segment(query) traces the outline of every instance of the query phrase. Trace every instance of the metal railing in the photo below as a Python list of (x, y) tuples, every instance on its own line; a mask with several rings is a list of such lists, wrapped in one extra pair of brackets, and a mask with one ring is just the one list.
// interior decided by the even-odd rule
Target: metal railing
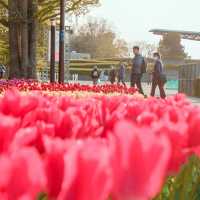
[(200, 76), (200, 64), (197, 63), (195, 64), (192, 63), (192, 64), (183, 65), (179, 67), (179, 92), (184, 93), (187, 95), (192, 96), (195, 94), (196, 90), (194, 84), (194, 83)]

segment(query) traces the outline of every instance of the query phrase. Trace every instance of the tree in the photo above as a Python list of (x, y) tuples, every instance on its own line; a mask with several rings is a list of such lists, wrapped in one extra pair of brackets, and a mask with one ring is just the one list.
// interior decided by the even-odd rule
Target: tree
[(6, 65), (8, 62), (9, 57), (8, 56), (8, 47), (9, 49), (8, 40), (8, 30), (7, 25), (8, 27), (7, 16), (7, 8), (4, 8), (0, 3), (0, 63), (1, 63)]
[[(39, 21), (40, 22), (44, 22), (52, 18), (54, 18), (58, 16), (59, 14), (59, 0), (38, 0), (38, 8), (37, 17)], [(89, 12), (88, 11), (90, 7), (99, 5), (99, 0), (67, 0), (66, 3), (66, 13), (70, 13), (71, 12), (77, 15), (83, 14), (87, 12)]]
[(177, 60), (182, 60), (187, 57), (187, 55), (184, 51), (184, 47), (181, 43), (181, 38), (180, 34), (176, 33), (169, 33), (165, 35), (164, 35), (162, 40), (160, 40), (159, 47), (159, 51), (164, 59)]
[[(9, 74), (10, 78), (36, 78), (36, 58), (38, 25), (42, 23), (46, 23), (50, 19), (59, 15), (59, 0), (0, 0), (0, 11), (4, 11), (6, 12), (0, 13), (0, 24), (4, 26), (9, 29), (9, 53), (10, 57), (9, 68)], [(69, 0), (66, 4), (66, 12), (85, 12), (89, 7), (89, 6), (97, 4), (99, 0)]]
[(92, 58), (105, 58), (118, 57), (127, 55), (128, 50), (127, 45), (127, 43), (123, 40), (117, 37), (115, 33), (105, 20), (90, 19), (88, 22), (80, 27), (75, 35), (73, 36), (72, 41), (72, 49), (78, 52), (86, 53), (90, 54)]
[(8, 33), (7, 29), (4, 26), (0, 25), (0, 63), (6, 65), (8, 62), (8, 47), (9, 49), (8, 40), (8, 36), (7, 38)]
[[(153, 53), (157, 51), (158, 49), (157, 45), (155, 44), (149, 43), (145, 41), (138, 41), (133, 44), (136, 45), (140, 47), (140, 51), (143, 56), (146, 57), (152, 57)], [(131, 50), (132, 48), (134, 46), (131, 46)]]

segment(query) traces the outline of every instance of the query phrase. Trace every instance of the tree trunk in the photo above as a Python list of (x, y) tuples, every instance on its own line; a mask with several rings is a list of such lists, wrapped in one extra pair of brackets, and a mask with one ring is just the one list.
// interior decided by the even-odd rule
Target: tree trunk
[(18, 48), (18, 26), (16, 18), (16, 14), (17, 2), (12, 0), (10, 0), (8, 1), (9, 9), (9, 46), (10, 60), (9, 73), (9, 77), (10, 79), (17, 78), (21, 78), (20, 65), (19, 53)]
[(10, 63), (9, 78), (14, 79), (12, 78), (36, 79), (36, 44), (37, 40), (36, 36), (37, 28), (37, 21), (35, 17), (35, 14), (37, 10), (37, 0), (8, 0), (9, 12), (9, 39), (10, 59)]
[(28, 52), (28, 0), (17, 0), (21, 2), (19, 4), (20, 8), (20, 12), (22, 17), (20, 25), (21, 36), (20, 40), (21, 38), (21, 77), (26, 79), (27, 77), (27, 71), (29, 63)]
[(28, 14), (29, 24), (29, 48), (28, 52), (29, 58), (28, 77), (28, 78), (32, 79), (36, 79), (37, 78), (36, 73), (36, 53), (37, 35), (37, 20), (34, 15), (37, 11), (37, 1), (35, 0), (29, 0), (29, 10)]

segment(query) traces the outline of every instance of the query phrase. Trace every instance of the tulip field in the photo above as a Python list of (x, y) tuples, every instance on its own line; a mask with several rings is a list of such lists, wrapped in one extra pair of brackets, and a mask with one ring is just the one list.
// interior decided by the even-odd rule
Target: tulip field
[(165, 99), (151, 98), (144, 98), (138, 94), (137, 89), (116, 85), (89, 86), (85, 85), (39, 83), (34, 81), (0, 81), (0, 88), (0, 200), (200, 200), (200, 107), (196, 107), (190, 103), (184, 95), (180, 94)]
[(28, 80), (30, 81), (14, 80), (9, 81), (1, 80), (0, 81), (0, 92), (4, 92), (7, 90), (15, 88), (20, 91), (25, 91), (23, 92), (32, 91), (36, 91), (47, 92), (47, 93), (52, 95), (57, 94), (63, 94), (67, 92), (73, 93), (76, 92), (94, 93), (109, 94), (117, 93), (120, 94), (127, 94), (132, 95), (136, 93), (138, 89), (125, 87), (121, 85), (108, 85), (110, 84), (104, 85), (90, 86), (90, 85), (70, 84), (60, 84), (56, 83), (52, 84), (46, 83), (40, 83), (36, 81)]

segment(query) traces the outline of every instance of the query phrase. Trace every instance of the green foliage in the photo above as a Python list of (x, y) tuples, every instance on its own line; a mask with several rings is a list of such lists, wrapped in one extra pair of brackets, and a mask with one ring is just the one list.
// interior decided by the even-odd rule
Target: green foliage
[(175, 60), (182, 60), (187, 57), (187, 55), (184, 51), (184, 48), (181, 43), (181, 38), (180, 34), (176, 33), (169, 33), (165, 35), (164, 35), (162, 40), (160, 41), (159, 46), (159, 51), (164, 59)]
[(37, 199), (38, 200), (48, 200), (48, 196), (44, 193), (40, 193)]
[(8, 36), (7, 28), (3, 27), (5, 26), (0, 25), (0, 62), (1, 64), (5, 64), (5, 66), (8, 62), (8, 57), (9, 59), (8, 54), (9, 54), (8, 49), (8, 38), (7, 34)]
[[(34, 3), (35, 3), (38, 9), (37, 13), (35, 13), (35, 15), (40, 23), (43, 23), (48, 21), (52, 18), (59, 16), (59, 11), (60, 1), (58, 0), (30, 0)], [(70, 0), (66, 1), (66, 12), (70, 13), (75, 13), (76, 15), (87, 12), (90, 7), (99, 5), (99, 0)], [(0, 0), (0, 23), (6, 25), (4, 26), (8, 26), (8, 0)]]
[[(58, 3), (61, 1), (57, 0), (39, 0), (38, 3), (38, 13), (36, 14), (38, 18), (39, 22), (45, 22), (50, 19), (59, 16), (59, 8), (60, 4)], [(88, 10), (91, 6), (95, 6), (99, 5), (99, 0), (68, 0), (70, 1), (66, 1), (66, 12), (69, 13), (73, 13), (77, 15), (88, 12)]]
[[(51, 18), (59, 16), (59, 11), (60, 1), (58, 0), (29, 0), (36, 4), (37, 10), (37, 11), (34, 16), (37, 19), (38, 23), (37, 33), (38, 37), (37, 44), (37, 58), (38, 64), (39, 66), (46, 65), (44, 61), (47, 56), (46, 54), (47, 52), (48, 39), (46, 35), (48, 31), (49, 27), (48, 27)], [(9, 59), (8, 54), (9, 56), (8, 45), (8, 6), (8, 0), (0, 0), (0, 63), (7, 64)], [(70, 1), (66, 1), (66, 12), (71, 13), (75, 13), (76, 15), (87, 12), (89, 7), (99, 5), (99, 0), (68, 0)], [(16, 16), (19, 18), (18, 13), (16, 8)]]
[(44, 24), (39, 24), (38, 26), (37, 33), (38, 37), (37, 38), (37, 67), (45, 67), (47, 65), (48, 55), (47, 56), (48, 48), (48, 26)]
[(5, 64), (5, 66), (8, 62), (8, 57), (9, 59), (8, 55), (9, 51), (8, 53), (8, 31), (7, 24), (8, 26), (7, 13), (7, 9), (6, 4), (7, 6), (7, 2), (6, 0), (4, 1), (0, 1), (0, 63)]
[[(108, 61), (104, 60), (74, 60), (70, 61), (70, 73), (73, 74), (78, 73), (80, 75), (90, 75), (91, 71), (92, 70), (94, 66), (98, 66), (98, 68), (100, 71), (105, 70), (110, 70), (110, 66), (112, 65), (116, 67), (116, 69), (119, 65), (119, 61), (118, 61), (114, 59), (113, 61), (111, 60)], [(39, 71), (43, 71), (45, 70), (44, 65), (41, 65), (41, 68), (39, 65), (38, 69)], [(56, 66), (56, 70), (58, 71), (58, 66)], [(46, 70), (48, 70), (47, 68)]]
[(153, 200), (199, 200), (200, 198), (200, 161), (197, 157), (193, 156), (186, 165), (183, 166), (180, 172), (177, 176), (169, 177), (163, 189), (163, 191)]

